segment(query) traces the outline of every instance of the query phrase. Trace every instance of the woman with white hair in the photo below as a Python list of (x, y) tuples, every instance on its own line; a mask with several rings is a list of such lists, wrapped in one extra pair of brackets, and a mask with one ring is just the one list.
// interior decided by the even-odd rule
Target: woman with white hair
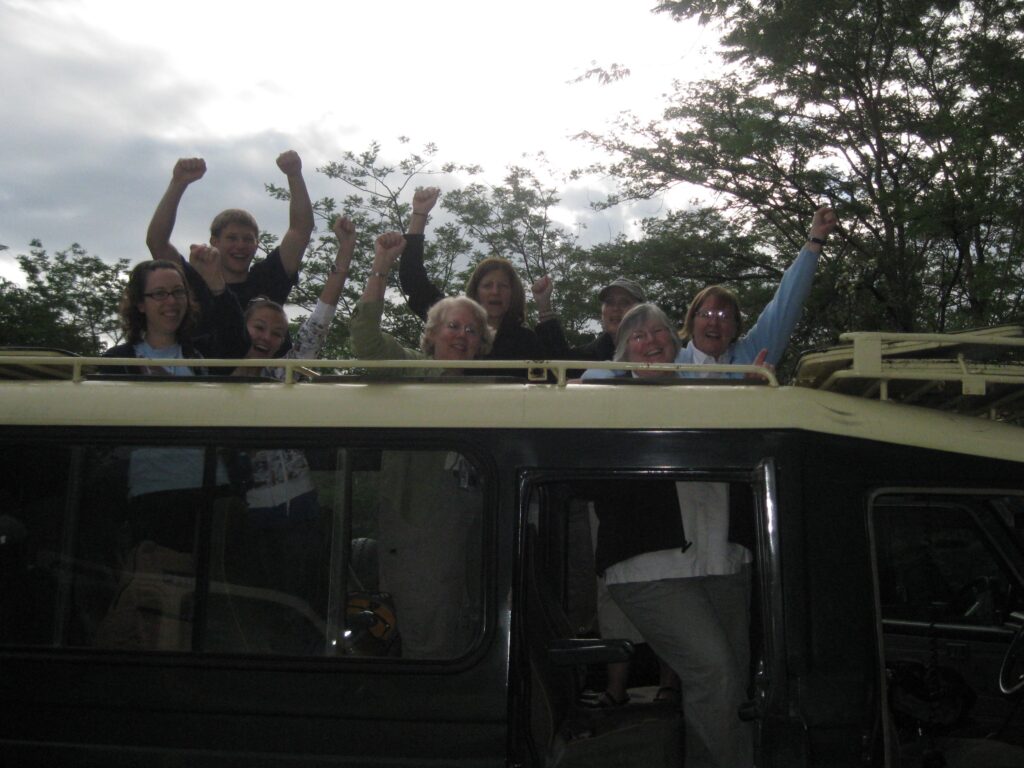
[[(495, 334), (488, 325), (486, 311), (475, 301), (464, 296), (441, 299), (430, 308), (422, 335), (420, 350), (407, 349), (380, 328), (387, 277), (405, 246), (405, 240), (399, 232), (388, 232), (377, 238), (373, 263), (363, 294), (352, 316), (350, 327), (353, 349), (358, 359), (400, 359), (469, 360), (488, 354)], [(406, 375), (436, 375), (461, 373), (461, 369), (428, 368), (420, 370), (404, 371)]]
[[(474, 464), (458, 452), (438, 450), (398, 450), (383, 451), (379, 487), (378, 541), (380, 588), (393, 596), (404, 658), (429, 659), (456, 659), (470, 647), (479, 625), (478, 616), (482, 598), (478, 582), (467, 576), (480, 552), (482, 489)], [(459, 368), (430, 368), (430, 360), (471, 360), (488, 353), (494, 338), (484, 308), (468, 297), (446, 297), (430, 307), (419, 350), (408, 349), (380, 329), (387, 276), (405, 245), (402, 235), (394, 231), (377, 237), (371, 273), (351, 321), (351, 338), (357, 359), (424, 360), (424, 367), (397, 371), (397, 375), (441, 376), (463, 373)]]
[[(593, 502), (599, 523), (594, 563), (613, 599), (663, 662), (673, 669), (680, 679), (686, 738), (687, 766), (751, 766), (753, 738), (749, 725), (739, 720), (738, 711), (745, 697), (749, 674), (749, 594), (751, 551), (729, 539), (729, 485), (722, 483), (648, 479), (607, 482)], [(614, 360), (623, 362), (661, 364), (674, 362), (682, 345), (664, 313), (652, 304), (638, 304), (625, 315), (619, 327)], [(681, 375), (672, 371), (640, 369), (630, 372), (639, 379), (674, 377)]]

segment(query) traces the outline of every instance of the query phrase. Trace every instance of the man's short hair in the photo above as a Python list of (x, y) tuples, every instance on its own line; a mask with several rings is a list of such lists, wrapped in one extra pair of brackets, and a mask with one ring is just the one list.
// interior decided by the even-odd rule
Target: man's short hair
[(219, 213), (213, 220), (210, 227), (211, 237), (219, 237), (224, 228), (232, 224), (238, 225), (252, 229), (258, 238), (259, 233), (259, 229), (256, 221), (252, 214), (247, 211), (240, 209), (228, 209)]

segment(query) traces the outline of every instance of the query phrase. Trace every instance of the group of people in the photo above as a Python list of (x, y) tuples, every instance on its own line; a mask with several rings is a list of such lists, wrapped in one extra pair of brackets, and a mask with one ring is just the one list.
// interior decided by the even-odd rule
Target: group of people
[[(736, 294), (724, 286), (709, 286), (693, 297), (680, 333), (635, 280), (620, 276), (599, 291), (601, 332), (591, 343), (570, 347), (551, 304), (553, 281), (545, 275), (531, 285), (540, 321), (528, 328), (525, 286), (510, 261), (495, 255), (478, 263), (462, 296), (447, 296), (430, 281), (423, 263), (425, 227), (440, 190), (426, 187), (415, 191), (407, 233), (388, 232), (377, 238), (371, 269), (349, 325), (356, 358), (423, 360), (422, 368), (400, 370), (417, 375), (473, 374), (473, 369), (431, 366), (431, 361), (544, 360), (613, 361), (656, 364), (775, 365), (781, 358), (810, 290), (821, 250), (838, 223), (832, 208), (815, 210), (806, 243), (785, 273), (774, 296), (747, 331)], [(728, 487), (718, 483), (664, 483), (648, 486), (642, 494), (610, 492), (594, 500), (596, 569), (611, 601), (662, 660), (664, 690), (681, 690), (689, 765), (752, 765), (752, 736), (736, 714), (745, 696), (749, 662), (748, 611), (751, 552), (728, 540)], [(179, 159), (147, 231), (147, 244), (154, 259), (134, 268), (120, 307), (128, 340), (107, 352), (112, 357), (176, 360), (199, 357), (246, 359), (234, 372), (284, 377), (274, 362), (282, 353), (305, 360), (318, 356), (348, 276), (355, 246), (355, 227), (343, 216), (332, 224), (339, 248), (316, 307), (290, 342), (285, 306), (315, 224), (298, 154), (289, 150), (276, 159), (290, 190), (289, 226), (277, 249), (255, 264), (259, 231), (251, 214), (232, 208), (214, 217), (208, 244), (192, 245), (187, 259), (169, 243), (184, 191), (207, 172), (203, 159)], [(252, 459), (253, 481), (247, 492), (248, 512), (273, 532), (263, 537), (268, 563), (277, 560), (275, 518), (314, 519), (317, 501), (301, 451), (263, 451)], [(131, 458), (130, 497), (175, 494), (200, 487), (202, 457), (153, 450)], [(399, 283), (411, 309), (425, 321), (418, 350), (407, 348), (380, 328), (389, 276), (397, 262)], [(581, 381), (617, 377), (700, 376), (700, 372), (652, 368), (620, 371), (586, 369)], [(625, 669), (614, 671), (598, 703), (612, 707), (626, 702)], [(165, 504), (136, 519), (139, 538), (157, 536)], [(193, 367), (149, 363), (124, 369), (175, 376), (193, 376)], [(304, 540), (301, 531), (289, 549), (300, 553)], [(635, 525), (648, 507), (650, 526)], [(525, 369), (509, 369), (506, 373), (525, 376)], [(227, 484), (230, 468), (218, 468)]]

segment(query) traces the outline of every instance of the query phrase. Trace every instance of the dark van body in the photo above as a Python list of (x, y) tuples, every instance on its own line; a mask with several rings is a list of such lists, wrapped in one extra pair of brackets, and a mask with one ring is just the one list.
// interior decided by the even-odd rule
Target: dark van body
[[(671, 707), (633, 705), (609, 714), (582, 710), (578, 693), (631, 648), (593, 632), (593, 563), (585, 512), (589, 485), (609, 481), (729, 484), (731, 536), (752, 552), (750, 700), (741, 714), (753, 723), (757, 766), (861, 766), (913, 764), (921, 755), (972, 740), (1024, 745), (1024, 707), (999, 690), (1000, 667), (1024, 621), (1024, 448), (1014, 427), (788, 388), (743, 386), (618, 387), (505, 384), (318, 384), (140, 383), (85, 381), (13, 386), (3, 393), (0, 632), (0, 761), (5, 765), (371, 766), (652, 765), (652, 753), (675, 761), (682, 752), (682, 721)], [(264, 469), (280, 459), (287, 482), (312, 483), (315, 511), (252, 514)], [(197, 471), (163, 488), (148, 467), (191, 462)], [(976, 431), (948, 449), (926, 445), (930, 436), (971, 426)], [(253, 412), (284, 414), (257, 428), (245, 425)], [(167, 416), (152, 410), (170, 397), (176, 406)]]

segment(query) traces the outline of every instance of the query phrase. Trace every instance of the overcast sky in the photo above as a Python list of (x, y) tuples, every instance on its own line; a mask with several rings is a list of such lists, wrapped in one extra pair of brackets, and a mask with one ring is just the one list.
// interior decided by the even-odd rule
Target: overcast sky
[[(438, 144), (440, 160), (482, 164), (489, 180), (499, 181), (505, 167), (541, 150), (555, 169), (565, 171), (602, 158), (569, 137), (580, 130), (602, 130), (622, 109), (653, 117), (660, 113), (673, 81), (711, 72), (715, 32), (650, 13), (653, 0), (525, 0), (502, 4), (467, 0), (328, 2), (305, 0), (261, 4), (214, 0), (0, 0), (0, 81), (4, 100), (0, 131), (0, 244), (0, 277), (19, 279), (12, 255), (27, 252), (30, 239), (39, 237), (51, 252), (77, 242), (103, 259), (146, 259), (145, 228), (178, 156), (203, 156), (207, 161), (208, 175), (186, 193), (173, 240), (180, 247), (207, 238), (211, 216), (225, 207), (248, 207), (267, 230), (280, 234), (286, 224), (287, 206), (266, 196), (263, 183), (284, 181), (273, 161), (284, 148), (299, 151), (312, 197), (345, 195), (345, 186), (315, 171), (347, 150), (360, 151), (375, 139), (394, 160), (429, 141)], [(633, 232), (637, 217), (665, 212), (665, 200), (595, 215), (586, 205), (603, 194), (598, 181), (565, 188), (563, 221), (586, 224), (583, 240), (590, 244)], [(628, 66), (632, 76), (612, 85), (570, 82), (592, 66)], [(443, 189), (466, 181), (442, 179)]]

